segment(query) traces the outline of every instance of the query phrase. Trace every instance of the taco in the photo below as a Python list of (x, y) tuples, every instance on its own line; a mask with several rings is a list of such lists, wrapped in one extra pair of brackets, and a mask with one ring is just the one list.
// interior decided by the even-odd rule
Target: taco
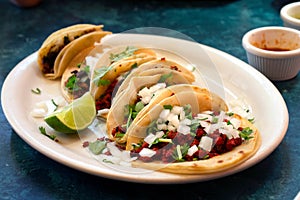
[[(59, 71), (63, 73), (61, 79), (61, 90), (64, 97), (69, 102), (80, 97), (84, 94), (90, 89), (91, 78), (91, 73), (101, 56), (101, 53), (103, 53), (102, 46), (98, 43), (101, 39), (108, 32), (95, 32), (82, 37), (72, 43), (69, 49), (64, 56), (59, 65)], [(93, 35), (96, 35), (95, 39)]]
[(116, 96), (125, 89), (126, 89), (132, 77), (136, 76), (139, 74), (147, 73), (150, 75), (156, 73), (157, 70), (168, 69), (181, 73), (184, 78), (190, 83), (194, 82), (195, 81), (195, 77), (192, 71), (191, 71), (179, 64), (173, 61), (169, 60), (165, 58), (160, 58), (162, 59), (157, 59), (146, 63), (142, 65), (138, 68), (132, 71), (120, 86), (116, 94)]
[[(211, 98), (199, 93), (193, 95), (183, 91), (180, 95), (175, 95), (165, 99), (155, 106), (135, 124), (130, 127), (127, 142), (127, 149), (131, 150), (131, 154), (137, 156), (137, 160), (131, 164), (135, 167), (139, 167), (173, 173), (192, 174), (201, 174), (219, 172), (235, 166), (246, 160), (258, 150), (260, 143), (260, 136), (256, 127), (246, 119), (236, 114), (220, 109), (214, 109), (208, 104), (211, 104)], [(193, 107), (189, 102), (188, 97), (198, 98), (198, 108)]]
[(56, 60), (57, 57), (64, 48), (66, 46), (73, 41), (87, 34), (94, 32), (102, 32), (103, 25), (82, 24), (78, 24), (76, 25), (71, 26), (58, 30), (47, 37), (45, 41), (43, 43), (38, 51), (38, 60), (37, 58), (38, 65), (41, 71), (45, 76), (46, 78), (53, 79), (57, 77), (56, 73), (57, 73), (54, 68), (54, 64)]
[(91, 81), (90, 92), (94, 97), (96, 102), (96, 106), (97, 110), (100, 110), (110, 108), (113, 96), (113, 92), (116, 88), (115, 87), (125, 78), (128, 73), (135, 68), (139, 67), (142, 63), (148, 62), (156, 58), (156, 54), (153, 50), (144, 48), (134, 47), (118, 47), (108, 51), (103, 54), (97, 63), (94, 70), (91, 73)]
[[(149, 70), (145, 71), (137, 76), (131, 78), (128, 87), (124, 90), (117, 96), (115, 96), (115, 100), (113, 102), (110, 110), (108, 114), (107, 119), (106, 126), (108, 135), (110, 139), (115, 140), (119, 143), (125, 143), (127, 138), (127, 133), (126, 131), (129, 127), (132, 121), (140, 119), (142, 115), (147, 112), (151, 108), (147, 105), (155, 105), (155, 102), (159, 102), (173, 93), (164, 91), (164, 89), (172, 85), (179, 84), (191, 84), (188, 80), (184, 78), (180, 72), (174, 71), (170, 69), (164, 68), (166, 69), (157, 69)], [(162, 91), (165, 95), (159, 95)]]

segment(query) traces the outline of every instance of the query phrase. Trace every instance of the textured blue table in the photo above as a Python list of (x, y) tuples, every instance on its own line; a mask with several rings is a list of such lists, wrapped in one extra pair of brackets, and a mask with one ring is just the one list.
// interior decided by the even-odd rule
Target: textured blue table
[[(300, 112), (300, 80), (299, 76), (292, 80), (274, 83), (283, 96), (289, 109), (290, 119), (289, 129), (283, 141), (270, 156), (258, 164), (242, 172), (223, 178), (207, 182), (179, 185), (153, 185), (139, 184), (117, 181), (94, 176), (77, 171), (56, 162), (39, 153), (28, 145), (16, 134), (8, 123), (1, 109), (0, 116), (0, 199), (144, 199), (171, 199), (175, 197), (179, 199), (293, 199), (300, 189)], [(4, 0), (0, 0), (0, 83), (2, 87), (5, 78), (12, 68), (21, 60), (38, 49), (45, 37), (55, 30), (71, 24), (82, 23), (96, 23), (104, 24), (107, 30), (114, 32), (120, 32), (139, 27), (161, 27), (175, 30), (187, 35), (198, 42), (208, 45), (226, 52), (246, 62), (246, 56), (241, 44), (241, 38), (246, 31), (258, 27), (270, 25), (283, 25), (278, 13), (281, 7), (291, 1), (264, 0), (216, 1), (176, 1), (114, 0), (106, 1), (78, 0), (74, 1), (60, 0), (45, 0), (37, 7), (26, 9), (19, 8)]]

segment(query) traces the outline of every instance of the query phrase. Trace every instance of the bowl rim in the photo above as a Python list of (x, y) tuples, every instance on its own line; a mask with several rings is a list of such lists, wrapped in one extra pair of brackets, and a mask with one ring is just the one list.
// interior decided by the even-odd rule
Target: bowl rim
[(290, 10), (293, 8), (298, 7), (300, 7), (300, 2), (296, 2), (288, 4), (281, 8), (280, 13), (281, 18), (282, 20), (287, 22), (293, 25), (298, 26), (300, 27), (300, 19), (296, 19), (296, 18), (289, 15), (288, 12)]
[(265, 50), (257, 47), (253, 45), (249, 42), (249, 38), (252, 34), (263, 31), (275, 31), (277, 30), (291, 32), (299, 35), (300, 38), (300, 31), (297, 30), (292, 28), (276, 26), (268, 26), (266, 27), (261, 27), (250, 30), (244, 34), (243, 38), (242, 39), (242, 45), (244, 49), (248, 52), (253, 54), (256, 55), (269, 58), (287, 58), (291, 57), (300, 56), (300, 47), (297, 49), (286, 51), (275, 51)]

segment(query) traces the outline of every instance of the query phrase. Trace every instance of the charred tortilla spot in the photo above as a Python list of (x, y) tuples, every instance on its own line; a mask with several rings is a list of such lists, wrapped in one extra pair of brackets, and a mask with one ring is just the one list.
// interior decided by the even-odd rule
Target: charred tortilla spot
[(220, 163), (223, 163), (223, 160), (219, 160), (216, 162)]
[(242, 150), (237, 153), (243, 154), (245, 152)]

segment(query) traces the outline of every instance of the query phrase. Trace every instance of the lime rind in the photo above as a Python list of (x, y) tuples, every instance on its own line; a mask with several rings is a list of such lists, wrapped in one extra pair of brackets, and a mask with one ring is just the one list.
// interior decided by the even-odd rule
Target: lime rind
[(55, 112), (48, 116), (44, 119), (47, 124), (55, 130), (59, 132), (66, 133), (73, 133), (86, 128), (93, 122), (96, 116), (96, 111), (95, 102), (93, 98), (89, 92), (88, 92), (81, 97), (75, 100), (70, 104), (65, 107), (61, 110)]

